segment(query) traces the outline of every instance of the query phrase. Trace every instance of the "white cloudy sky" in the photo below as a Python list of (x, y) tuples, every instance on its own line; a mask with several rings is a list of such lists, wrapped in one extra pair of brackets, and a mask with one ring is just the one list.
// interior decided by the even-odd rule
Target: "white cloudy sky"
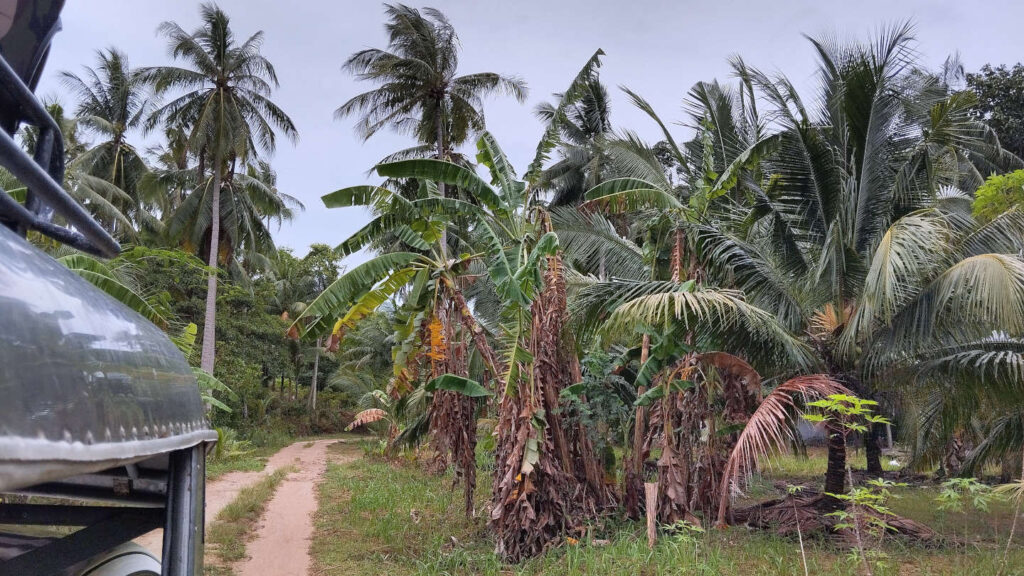
[[(490, 71), (521, 76), (529, 83), (530, 98), (524, 106), (507, 99), (486, 102), (487, 123), (518, 167), (526, 167), (542, 129), (531, 113), (537, 103), (564, 89), (577, 70), (598, 47), (607, 53), (601, 77), (613, 91), (613, 121), (617, 127), (629, 127), (654, 140), (659, 136), (644, 116), (629, 107), (616, 86), (625, 84), (648, 98), (664, 118), (682, 119), (682, 98), (697, 80), (728, 79), (727, 57), (738, 53), (757, 68), (783, 71), (799, 86), (810, 87), (816, 58), (804, 36), (832, 33), (862, 38), (886, 24), (912, 18), (923, 61), (937, 67), (951, 52), (959, 51), (969, 71), (987, 62), (1015, 64), (1024, 54), (1024, 4), (1010, 1), (890, 0), (829, 1), (685, 0), (432, 0), (426, 4), (443, 10), (457, 28), (463, 46), (462, 73)], [(306, 210), (275, 234), (277, 242), (303, 255), (311, 242), (338, 244), (368, 219), (359, 209), (326, 210), (319, 196), (338, 188), (373, 181), (365, 173), (381, 156), (411, 144), (407, 138), (385, 133), (364, 144), (352, 131), (353, 120), (335, 122), (332, 111), (353, 95), (370, 87), (355, 82), (339, 69), (346, 56), (361, 48), (386, 46), (381, 3), (367, 0), (220, 0), (238, 37), (265, 30), (264, 54), (275, 64), (282, 85), (273, 97), (295, 121), (301, 137), (296, 147), (282, 141), (273, 160), (282, 190), (303, 200)], [(198, 24), (198, 0), (69, 0), (64, 11), (64, 31), (57, 36), (39, 93), (51, 95), (62, 93), (55, 74), (60, 70), (76, 71), (93, 62), (95, 51), (112, 45), (127, 52), (134, 67), (168, 63), (165, 40), (155, 34), (160, 21), (175, 20), (189, 31)]]

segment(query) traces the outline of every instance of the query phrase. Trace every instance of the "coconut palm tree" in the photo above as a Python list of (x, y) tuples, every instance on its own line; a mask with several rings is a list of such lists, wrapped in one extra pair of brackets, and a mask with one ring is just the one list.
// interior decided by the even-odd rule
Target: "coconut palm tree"
[[(236, 162), (248, 162), (261, 152), (272, 153), (277, 142), (276, 129), (293, 141), (298, 137), (293, 121), (269, 97), (278, 83), (274, 66), (259, 53), (264, 37), (260, 31), (239, 44), (231, 30), (229, 17), (217, 5), (207, 3), (200, 6), (201, 26), (190, 34), (173, 22), (164, 22), (157, 31), (168, 38), (171, 56), (185, 65), (146, 68), (140, 73), (146, 82), (151, 82), (159, 95), (173, 90), (180, 92), (153, 114), (147, 123), (150, 128), (162, 123), (188, 127), (190, 149), (205, 162), (211, 175), (208, 186), (202, 186), (202, 215), (197, 221), (209, 225), (208, 261), (210, 268), (202, 345), (201, 368), (209, 373), (213, 372), (215, 347), (216, 273), (219, 261), (222, 226), (222, 185), (233, 174)], [(235, 205), (246, 202), (240, 192)]]
[[(54, 99), (45, 104), (47, 110), (61, 131), (64, 143), (65, 175), (63, 185), (70, 195), (80, 202), (89, 212), (109, 230), (116, 230), (123, 239), (134, 240), (136, 233), (129, 209), (134, 205), (134, 199), (117, 185), (88, 171), (88, 165), (77, 161), (90, 148), (81, 125), (77, 118), (67, 116), (62, 104)], [(22, 144), (29, 152), (35, 149), (38, 131), (35, 127), (27, 126), (22, 133)], [(25, 189), (5, 171), (10, 180), (3, 188), (17, 197), (24, 196)], [(135, 210), (134, 215), (152, 221), (143, 210)], [(48, 242), (41, 237), (41, 241)]]
[(126, 55), (115, 48), (109, 48), (96, 53), (97, 64), (95, 68), (86, 67), (83, 77), (67, 71), (61, 73), (62, 84), (79, 99), (76, 116), (80, 126), (101, 139), (74, 159), (78, 170), (112, 183), (128, 195), (130, 203), (118, 207), (140, 225), (150, 224), (151, 218), (145, 206), (148, 202), (141, 195), (140, 182), (149, 170), (142, 156), (127, 140), (131, 132), (141, 129), (152, 108), (147, 89), (138, 71), (130, 67)]
[(474, 134), (484, 129), (483, 98), (496, 93), (510, 94), (522, 103), (526, 96), (526, 85), (522, 80), (489, 72), (458, 75), (459, 42), (454, 28), (445, 15), (436, 9), (426, 8), (422, 11), (400, 4), (386, 4), (388, 46), (386, 50), (371, 48), (354, 53), (344, 64), (344, 68), (361, 80), (380, 84), (377, 88), (354, 96), (337, 109), (335, 117), (344, 118), (354, 114), (361, 115), (356, 130), (365, 140), (386, 128), (413, 135), (419, 144), (432, 147), (438, 159), (444, 159)]
[[(544, 170), (536, 187), (551, 194), (549, 205), (556, 206), (579, 204), (585, 192), (607, 178), (609, 160), (605, 151), (605, 139), (611, 134), (610, 105), (607, 91), (596, 74), (585, 83), (583, 94), (566, 112), (567, 121), (562, 123), (560, 129), (562, 142), (557, 151), (561, 159)], [(550, 121), (556, 112), (556, 104), (543, 103), (537, 107), (536, 116), (546, 123)], [(562, 100), (562, 94), (555, 94), (556, 103)]]
[(190, 181), (196, 177), (191, 169), (195, 160), (194, 154), (189, 150), (188, 131), (182, 126), (164, 126), (164, 141), (147, 149), (147, 154), (150, 159), (151, 169), (140, 184), (149, 190), (146, 194), (154, 198), (156, 211), (166, 220), (184, 201), (194, 184)]
[[(253, 271), (266, 268), (276, 251), (269, 227), (273, 220), (284, 221), (291, 220), (296, 210), (304, 209), (302, 202), (276, 189), (276, 175), (265, 162), (245, 167), (245, 171), (231, 171), (222, 179), (218, 213), (220, 224), (218, 247), (219, 252), (218, 261), (233, 278), (245, 281)], [(206, 255), (211, 244), (212, 232), (212, 175), (200, 173), (198, 165), (184, 170), (157, 170), (157, 184), (170, 188), (182, 186), (192, 187), (191, 191), (174, 211), (166, 217), (166, 234), (171, 242), (197, 254)]]
[[(688, 231), (696, 254), (709, 275), (728, 280), (761, 307), (773, 311), (785, 324), (808, 333), (808, 340), (825, 363), (829, 375), (858, 394), (893, 402), (906, 391), (883, 385), (888, 381), (909, 381), (897, 376), (992, 335), (994, 330), (1017, 336), (1024, 321), (1024, 264), (1019, 257), (1024, 220), (1019, 213), (1009, 212), (990, 224), (980, 225), (970, 217), (970, 192), (993, 167), (1018, 165), (1021, 161), (1002, 150), (990, 129), (970, 117), (970, 94), (951, 91), (939, 78), (914, 66), (911, 31), (907, 25), (887, 29), (871, 45), (839, 45), (824, 41), (812, 41), (821, 59), (822, 107), (809, 110), (788, 80), (749, 70), (755, 90), (767, 101), (778, 131), (755, 142), (724, 170), (718, 181), (734, 178), (745, 180), (751, 199), (713, 224), (699, 223)], [(875, 426), (867, 448), (869, 474), (881, 474), (877, 436), (881, 427)], [(837, 494), (844, 489), (844, 467), (829, 465), (825, 491)], [(991, 355), (970, 367), (979, 378), (999, 356)]]

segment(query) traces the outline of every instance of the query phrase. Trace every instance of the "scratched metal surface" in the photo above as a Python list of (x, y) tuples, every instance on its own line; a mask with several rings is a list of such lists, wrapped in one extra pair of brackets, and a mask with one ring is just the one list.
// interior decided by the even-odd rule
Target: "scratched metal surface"
[(159, 328), (111, 298), (44, 253), (31, 246), (6, 228), (0, 225), (0, 461), (98, 461), (125, 460), (187, 446), (217, 438), (204, 419), (204, 410), (191, 369), (179, 350)]

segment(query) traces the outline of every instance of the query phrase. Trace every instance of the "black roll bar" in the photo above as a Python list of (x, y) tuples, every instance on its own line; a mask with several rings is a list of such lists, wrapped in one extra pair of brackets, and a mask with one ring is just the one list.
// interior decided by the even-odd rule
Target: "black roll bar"
[[(4, 58), (0, 56), (0, 83), (19, 104), (29, 123), (39, 128), (35, 158), (29, 157), (6, 131), (0, 130), (0, 162), (29, 189), (24, 208), (6, 193), (1, 193), (0, 208), (6, 217), (13, 218), (22, 233), (31, 229), (86, 252), (107, 257), (117, 256), (120, 249), (118, 242), (111, 237), (90, 214), (69, 195), (56, 180), (63, 180), (63, 141), (58, 127), (40, 102)], [(69, 229), (54, 225), (51, 221), (54, 209), (74, 228)]]

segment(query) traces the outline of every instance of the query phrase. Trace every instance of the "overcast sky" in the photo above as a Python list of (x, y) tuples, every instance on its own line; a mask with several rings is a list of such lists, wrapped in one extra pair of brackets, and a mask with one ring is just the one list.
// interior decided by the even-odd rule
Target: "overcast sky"
[[(428, 5), (441, 9), (455, 26), (462, 42), (461, 74), (486, 71), (520, 76), (530, 85), (529, 101), (522, 105), (509, 98), (488, 100), (485, 107), (487, 124), (521, 172), (530, 161), (542, 128), (531, 112), (536, 104), (563, 89), (597, 47), (607, 52), (601, 78), (612, 92), (613, 125), (633, 129), (653, 141), (660, 138), (648, 119), (630, 107), (616, 86), (625, 85), (645, 96), (664, 119), (683, 120), (682, 99), (695, 81), (729, 78), (728, 57), (737, 53), (757, 68), (783, 71), (800, 87), (811, 88), (816, 57), (804, 36), (832, 33), (863, 39), (883, 25), (910, 18), (916, 25), (917, 48), (928, 65), (939, 66), (948, 54), (959, 51), (968, 72), (986, 63), (1016, 63), (1024, 53), (1024, 3), (933, 0), (782, 1), (604, 0), (432, 0)], [(405, 137), (382, 133), (364, 144), (351, 130), (355, 120), (335, 121), (332, 112), (348, 98), (372, 86), (355, 82), (339, 69), (346, 56), (362, 48), (386, 46), (381, 2), (360, 0), (220, 0), (219, 5), (230, 15), (237, 38), (265, 30), (264, 54), (275, 64), (282, 85), (272, 98), (293, 118), (300, 135), (295, 147), (282, 139), (273, 160), (281, 189), (305, 202), (306, 210), (275, 233), (276, 242), (304, 255), (310, 243), (338, 244), (368, 220), (360, 209), (324, 209), (319, 197), (337, 188), (376, 181), (365, 173), (380, 157), (413, 144)], [(134, 67), (169, 63), (166, 41), (155, 34), (160, 21), (174, 20), (190, 31), (198, 25), (198, 2), (187, 0), (68, 0), (63, 16), (64, 30), (56, 37), (39, 94), (61, 95), (58, 70), (81, 71), (82, 65), (93, 64), (95, 50), (114, 45), (127, 53)]]

